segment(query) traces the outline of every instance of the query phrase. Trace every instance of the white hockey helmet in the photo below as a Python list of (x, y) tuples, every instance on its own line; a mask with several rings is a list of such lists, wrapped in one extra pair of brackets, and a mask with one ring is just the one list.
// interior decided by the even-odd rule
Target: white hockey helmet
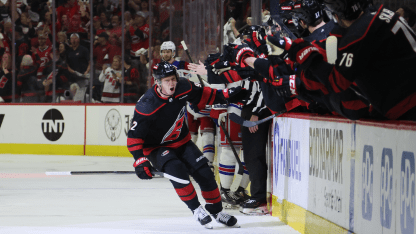
[(171, 41), (166, 41), (162, 43), (160, 49), (160, 54), (162, 57), (162, 51), (165, 50), (171, 50), (172, 52), (172, 57), (175, 57), (176, 48), (175, 44)]

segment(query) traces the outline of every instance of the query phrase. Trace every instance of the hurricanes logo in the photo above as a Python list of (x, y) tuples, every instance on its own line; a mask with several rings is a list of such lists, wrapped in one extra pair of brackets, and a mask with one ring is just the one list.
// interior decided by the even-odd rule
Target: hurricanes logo
[(180, 135), (182, 128), (184, 125), (186, 109), (186, 107), (183, 107), (178, 116), (175, 122), (169, 130), (165, 135), (162, 140), (161, 144), (162, 144), (169, 141), (173, 141), (177, 139)]

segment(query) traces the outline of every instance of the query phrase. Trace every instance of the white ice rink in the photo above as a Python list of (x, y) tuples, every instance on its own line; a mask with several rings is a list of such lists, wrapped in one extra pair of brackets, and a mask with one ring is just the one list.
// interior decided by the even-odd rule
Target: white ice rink
[[(54, 176), (46, 176), (45, 171), (132, 171), (133, 158), (107, 157), (68, 156), (36, 155), (20, 155), (0, 154), (0, 234), (18, 234), (23, 233), (50, 234), (54, 233), (64, 234), (97, 233), (101, 234), (154, 233), (224, 233), (231, 234), (256, 233), (290, 234), (299, 233), (283, 223), (277, 217), (267, 216), (247, 216), (240, 213), (236, 210), (225, 210), (237, 217), (240, 228), (228, 228), (213, 221), (214, 230), (206, 229), (193, 219), (192, 213), (178, 197), (169, 181), (163, 178), (157, 178), (147, 181), (139, 180), (135, 174), (122, 175), (118, 174), (86, 175)], [(197, 185), (196, 187), (201, 204), (204, 202)]]

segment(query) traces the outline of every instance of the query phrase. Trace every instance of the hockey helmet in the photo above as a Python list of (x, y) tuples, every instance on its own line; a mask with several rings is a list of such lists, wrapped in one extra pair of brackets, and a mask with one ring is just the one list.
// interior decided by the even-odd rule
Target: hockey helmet
[(161, 85), (161, 79), (167, 77), (174, 75), (178, 81), (178, 76), (177, 71), (175, 66), (165, 61), (162, 62), (157, 64), (152, 68), (153, 72), (153, 76), (157, 84)]
[(299, 24), (299, 20), (303, 20), (307, 26), (316, 26), (317, 21), (321, 19), (323, 19), (323, 9), (321, 4), (320, 4), (315, 0), (302, 0), (295, 3), (292, 13), (295, 24)]
[(327, 6), (329, 10), (335, 14), (341, 19), (349, 20), (353, 20), (357, 18), (361, 13), (363, 10), (363, 0), (319, 0)]
[(172, 52), (172, 57), (175, 57), (176, 48), (175, 44), (171, 41), (166, 41), (162, 43), (160, 47), (160, 54), (162, 57), (162, 51), (165, 50), (171, 50)]

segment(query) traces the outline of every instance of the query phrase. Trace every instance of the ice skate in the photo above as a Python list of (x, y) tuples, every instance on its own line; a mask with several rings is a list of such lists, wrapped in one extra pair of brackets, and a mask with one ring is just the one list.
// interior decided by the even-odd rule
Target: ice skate
[(236, 192), (236, 195), (239, 197), (240, 203), (241, 204), (246, 201), (250, 199), (250, 195), (249, 197), (247, 190), (246, 191), (243, 187), (239, 187)]
[(220, 212), (212, 215), (218, 223), (224, 224), (225, 225), (229, 227), (239, 228), (241, 226), (237, 223), (237, 219), (233, 216), (226, 213), (222, 211)]
[(195, 219), (200, 222), (200, 224), (204, 226), (204, 227), (208, 229), (212, 229), (213, 227), (211, 223), (212, 219), (210, 216), (201, 205), (196, 209), (193, 212)]
[(237, 194), (233, 192), (229, 189), (221, 188), (221, 199), (223, 204), (223, 208), (227, 209), (231, 209), (238, 208), (238, 207), (241, 202), (240, 197), (236, 195)]
[(266, 202), (258, 201), (254, 199), (250, 199), (245, 202), (241, 204), (240, 211), (242, 213), (248, 215), (265, 215), (269, 214), (269, 213)]

